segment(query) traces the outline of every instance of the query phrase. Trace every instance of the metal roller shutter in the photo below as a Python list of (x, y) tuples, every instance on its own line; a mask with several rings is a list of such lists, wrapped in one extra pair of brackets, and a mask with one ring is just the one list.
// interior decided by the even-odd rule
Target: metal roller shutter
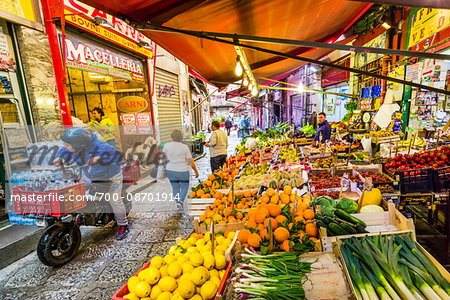
[(170, 142), (171, 138), (170, 135), (173, 129), (182, 129), (182, 124), (180, 103), (179, 88), (178, 75), (166, 71), (158, 68), (156, 68), (155, 81), (155, 91), (157, 98), (158, 115), (159, 125), (158, 129), (160, 134), (160, 142)]

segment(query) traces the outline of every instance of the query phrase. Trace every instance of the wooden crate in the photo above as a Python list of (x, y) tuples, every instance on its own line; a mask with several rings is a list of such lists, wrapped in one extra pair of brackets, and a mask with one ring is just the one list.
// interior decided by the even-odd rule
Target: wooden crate
[[(388, 232), (393, 233), (397, 233), (402, 231), (415, 233), (413, 220), (408, 219), (395, 208), (395, 204), (391, 203), (387, 203), (388, 211), (381, 213), (371, 213), (353, 214), (351, 215), (363, 221), (367, 224), (366, 230), (374, 234), (384, 233)], [(337, 241), (339, 239), (344, 239), (353, 236), (362, 236), (367, 235), (367, 233), (350, 235), (345, 235), (329, 237), (327, 236), (327, 232), (325, 228), (319, 227), (319, 239), (320, 239), (323, 252), (332, 252), (332, 243)]]
[(205, 211), (210, 205), (214, 203), (215, 199), (216, 198), (188, 198), (188, 204), (189, 216), (193, 216), (195, 218), (193, 219), (198, 219), (200, 215), (204, 213)]
[[(245, 223), (246, 222), (240, 222), (236, 223), (218, 224), (214, 224), (214, 228), (215, 232), (236, 231), (243, 229), (244, 229)], [(194, 228), (195, 232), (199, 234), (203, 234), (208, 231), (210, 231), (210, 226), (206, 226), (208, 227), (206, 229), (200, 225), (199, 221), (195, 219), (194, 222)]]
[[(348, 287), (351, 289), (351, 294), (347, 299), (355, 300), (357, 299), (354, 287), (352, 283), (351, 278), (346, 265), (342, 256), (339, 245), (339, 241), (333, 243), (332, 248), (333, 253), (340, 261), (344, 272)], [(450, 275), (448, 271), (430, 254), (416, 241), (415, 242), (416, 247), (426, 255), (435, 266), (444, 278), (450, 283)], [(390, 232), (381, 233), (381, 235), (386, 235), (399, 234), (411, 232), (407, 230), (408, 231)], [(341, 236), (338, 240), (349, 238), (352, 236)], [(368, 235), (377, 235), (377, 233), (367, 234)], [(415, 241), (415, 235), (414, 238)]]

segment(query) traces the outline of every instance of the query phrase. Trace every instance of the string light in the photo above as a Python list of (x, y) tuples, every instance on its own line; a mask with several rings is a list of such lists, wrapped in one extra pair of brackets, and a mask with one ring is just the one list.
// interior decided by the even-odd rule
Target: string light
[(302, 82), (300, 81), (297, 89), (298, 93), (303, 93), (304, 91), (304, 86)]
[(243, 72), (243, 70), (242, 66), (240, 62), (240, 58), (238, 55), (236, 59), (237, 61), (237, 63), (235, 69), (235, 73), (238, 77), (242, 76)]

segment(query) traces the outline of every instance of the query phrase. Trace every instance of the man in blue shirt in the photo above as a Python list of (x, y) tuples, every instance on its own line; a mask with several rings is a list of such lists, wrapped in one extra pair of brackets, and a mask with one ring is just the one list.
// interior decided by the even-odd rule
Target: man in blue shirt
[(322, 136), (321, 139), (321, 143), (326, 143), (324, 142), (331, 139), (331, 126), (326, 119), (326, 114), (322, 112), (318, 114), (318, 118), (319, 126), (314, 136), (314, 140), (315, 142), (319, 142), (320, 140), (320, 136)]
[(118, 227), (119, 226), (117, 239), (121, 240), (125, 238), (129, 232), (125, 206), (121, 198), (122, 185), (123, 177), (121, 168), (122, 154), (114, 147), (105, 142), (98, 140), (97, 136), (85, 129), (77, 127), (70, 127), (61, 134), (61, 139), (64, 143), (64, 147), (59, 150), (53, 163), (54, 165), (61, 166), (66, 162), (69, 164), (75, 163), (80, 166), (85, 166), (87, 163), (91, 168), (82, 168), (85, 174), (92, 182), (96, 182), (100, 185), (107, 184), (108, 190), (104, 192), (109, 194), (110, 204), (113, 210)]

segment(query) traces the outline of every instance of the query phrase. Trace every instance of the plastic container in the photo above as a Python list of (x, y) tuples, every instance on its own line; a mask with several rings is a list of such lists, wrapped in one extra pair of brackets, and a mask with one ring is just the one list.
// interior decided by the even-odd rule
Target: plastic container
[(417, 170), (400, 171), (399, 174), (400, 178), (399, 183), (400, 190), (402, 194), (413, 193), (425, 193), (433, 191), (433, 169), (415, 169)]
[(13, 187), (11, 200), (14, 204), (14, 213), (19, 215), (32, 214), (40, 216), (44, 215), (46, 216), (61, 217), (86, 207), (86, 196), (85, 185), (82, 181), (77, 183), (57, 190), (51, 190), (44, 192), (40, 192), (23, 190), (23, 186)]
[(450, 188), (450, 167), (442, 167), (444, 168), (433, 169), (433, 184), (434, 192), (439, 192), (448, 191)]

